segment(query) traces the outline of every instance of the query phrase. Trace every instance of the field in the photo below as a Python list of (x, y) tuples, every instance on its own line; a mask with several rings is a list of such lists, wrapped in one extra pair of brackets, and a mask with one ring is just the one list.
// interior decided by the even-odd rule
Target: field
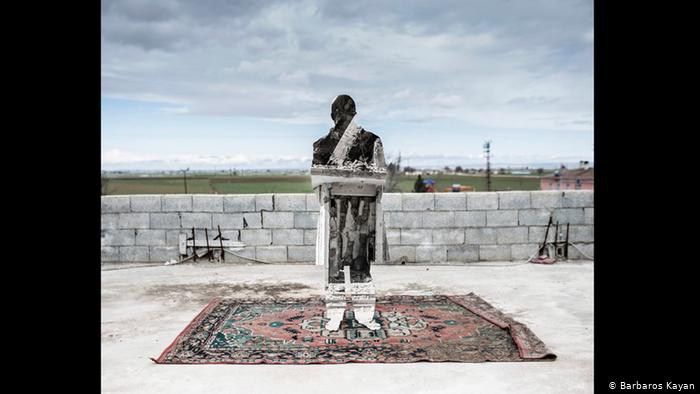
[[(187, 176), (187, 192), (193, 194), (243, 194), (266, 193), (311, 193), (310, 175), (286, 175), (272, 174), (231, 176), (218, 174), (197, 174)], [(103, 194), (113, 195), (120, 194), (178, 194), (186, 192), (182, 176), (103, 176), (102, 180), (103, 188)], [(492, 175), (492, 190), (498, 191), (505, 190), (539, 190), (539, 176), (524, 176)], [(436, 190), (441, 191), (456, 183), (466, 186), (473, 186), (476, 191), (486, 191), (486, 178), (482, 175), (460, 175), (443, 174), (423, 177), (426, 179), (432, 179), (436, 181)], [(415, 176), (401, 175), (395, 192), (411, 192), (416, 179)]]

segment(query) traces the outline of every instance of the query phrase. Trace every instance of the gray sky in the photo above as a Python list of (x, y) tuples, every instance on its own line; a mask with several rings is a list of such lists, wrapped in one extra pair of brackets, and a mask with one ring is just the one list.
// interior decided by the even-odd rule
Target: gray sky
[(411, 166), (473, 165), (482, 163), (482, 143), (491, 139), (494, 161), (501, 164), (559, 163), (593, 159), (593, 38), (592, 1), (344, 1), (102, 1), (102, 169), (171, 168), (307, 168), (310, 164), (312, 143), (331, 128), (330, 103), (339, 94), (350, 94), (357, 102), (357, 123), (381, 137), (389, 158), (398, 154)]

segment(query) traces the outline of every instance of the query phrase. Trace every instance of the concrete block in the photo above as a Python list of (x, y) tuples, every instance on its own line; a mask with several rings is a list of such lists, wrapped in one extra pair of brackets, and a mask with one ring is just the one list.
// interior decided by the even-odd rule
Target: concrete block
[(402, 211), (402, 197), (401, 193), (383, 193), (381, 203), (384, 211)]
[(149, 262), (149, 248), (146, 246), (120, 246), (119, 249), (119, 261), (128, 262)]
[(450, 192), (451, 193), (435, 193), (435, 209), (441, 211), (462, 211), (466, 210), (467, 206), (467, 194), (462, 192), (458, 192), (454, 193)]
[(162, 207), (162, 211), (167, 212), (192, 212), (192, 195), (164, 195), (161, 197)]
[(594, 242), (594, 226), (580, 225), (571, 225), (570, 228), (569, 240), (574, 243), (581, 242)]
[(435, 210), (434, 193), (401, 193), (402, 203), (402, 211), (416, 211)]
[(317, 196), (314, 192), (310, 194), (306, 194), (306, 210), (309, 211), (314, 211), (318, 212), (320, 209), (320, 204)]
[(593, 191), (587, 190), (565, 190), (564, 193), (562, 202), (564, 208), (571, 207), (594, 207), (594, 198)]
[(594, 223), (594, 208), (584, 208), (584, 224), (591, 225), (595, 224)]
[(308, 262), (312, 263), (315, 262), (316, 255), (315, 246), (288, 246), (287, 249), (288, 257), (288, 261), (293, 262)]
[(168, 261), (172, 259), (178, 260), (180, 258), (179, 251), (177, 246), (151, 246), (149, 249), (149, 261), (158, 261), (163, 262)]
[(494, 192), (471, 192), (467, 194), (467, 210), (487, 210), (498, 209), (499, 200), (498, 193)]
[(101, 229), (117, 229), (118, 227), (118, 222), (119, 214), (103, 214), (105, 213), (101, 214)]
[(247, 195), (223, 195), (223, 207), (225, 212), (252, 212), (256, 211), (256, 195), (252, 194)]
[(101, 246), (126, 246), (135, 244), (135, 230), (102, 230)]
[(246, 244), (251, 245), (271, 245), (272, 241), (271, 229), (244, 229), (240, 231), (241, 237), (241, 241)]
[(383, 218), (384, 216), (383, 224), (384, 222), (384, 227), (387, 228), (391, 227), (390, 224), (390, 213), (388, 212), (383, 212)]
[(450, 229), (438, 229), (433, 231), (432, 243), (435, 245), (458, 245), (464, 243), (464, 229), (458, 228), (452, 228)]
[(309, 229), (305, 229), (304, 232), (304, 244), (307, 245), (316, 245), (317, 231), (316, 229), (311, 230)]
[(448, 246), (446, 249), (446, 261), (451, 262), (474, 262), (478, 261), (479, 257), (479, 251), (477, 245), (460, 245), (456, 246)]
[(498, 244), (510, 244), (527, 243), (529, 238), (528, 237), (529, 233), (527, 227), (500, 227), (496, 229), (496, 238)]
[(386, 227), (399, 228), (418, 228), (422, 227), (422, 212), (389, 212), (389, 219), (387, 224), (385, 224)]
[(189, 212), (182, 212), (181, 215), (181, 223), (182, 227), (187, 229), (192, 227), (199, 228), (203, 228), (212, 229), (212, 214), (210, 213), (199, 212), (195, 213)]
[(508, 245), (479, 245), (479, 261), (511, 261), (511, 247)]
[(490, 227), (495, 227), (518, 226), (518, 210), (494, 210), (492, 211), (486, 211), (486, 225)]
[(118, 220), (118, 228), (123, 229), (146, 229), (150, 228), (150, 221), (148, 213), (120, 213)]
[(162, 246), (166, 245), (166, 234), (165, 230), (137, 230), (135, 236), (135, 245), (146, 246)]
[(529, 209), (525, 210), (518, 210), (518, 224), (521, 226), (530, 226), (547, 225), (552, 211), (545, 209)]
[[(575, 247), (569, 246), (569, 260), (580, 260), (587, 259), (587, 256), (594, 259), (594, 243), (577, 243), (576, 246), (578, 248), (582, 251), (577, 250)], [(581, 252), (585, 253), (585, 257)]]
[(101, 196), (101, 213), (117, 213), (130, 212), (130, 196)]
[(400, 243), (403, 245), (412, 245), (431, 244), (431, 230), (421, 229), (401, 229)]
[(532, 208), (562, 208), (563, 204), (562, 191), (531, 191), (531, 204)]
[(526, 244), (517, 244), (511, 245), (511, 260), (526, 260), (537, 251), (539, 245), (532, 243), (528, 243)]
[(436, 229), (432, 231), (432, 244), (437, 245), (446, 245), (463, 244), (465, 240), (465, 233), (463, 229)]
[[(232, 241), (237, 241), (239, 238), (239, 234), (240, 230), (236, 229), (222, 229), (221, 232), (224, 238), (226, 238)], [(216, 229), (213, 229), (209, 231), (210, 240), (217, 236), (217, 234), (218, 234)], [(219, 241), (214, 241), (213, 245), (216, 246), (216, 242), (218, 242)]]
[(212, 213), (212, 229), (217, 229), (217, 226), (219, 226), (223, 229), (243, 229), (243, 213)]
[(423, 212), (422, 227), (429, 228), (449, 228), (455, 226), (454, 212), (450, 211), (439, 212), (433, 211), (428, 212)]
[(304, 229), (273, 229), (272, 232), (272, 241), (273, 245), (304, 245)]
[[(541, 244), (544, 240), (545, 233), (546, 231), (546, 227), (538, 226), (532, 226), (528, 228), (528, 242), (533, 243)], [(548, 237), (548, 241), (554, 241), (554, 232), (551, 228)]]
[(482, 227), (486, 226), (486, 211), (458, 211), (454, 213), (455, 227)]
[(497, 244), (497, 237), (496, 228), (466, 228), (465, 231), (465, 244)]
[(150, 229), (176, 229), (181, 227), (180, 215), (177, 213), (150, 213)]
[(193, 195), (192, 198), (193, 212), (223, 212), (223, 195)]
[(566, 223), (573, 224), (584, 224), (585, 222), (584, 208), (566, 208), (564, 209), (558, 209), (554, 210), (553, 220), (555, 224), (558, 220), (558, 222), (565, 225)]
[(247, 213), (243, 213), (243, 217), (244, 221), (243, 224), (243, 228), (252, 228), (250, 229), (262, 228), (262, 214), (259, 212), (249, 212)]
[(387, 237), (387, 243), (390, 245), (400, 245), (401, 243), (401, 230), (399, 229), (385, 229), (385, 233)]
[(287, 246), (257, 246), (255, 251), (257, 260), (269, 262), (287, 262), (288, 257), (287, 252)]
[[(166, 245), (171, 246), (179, 246), (179, 241), (180, 233), (185, 234), (189, 236), (184, 229), (180, 230), (165, 230), (166, 232)], [(232, 239), (238, 239), (236, 238), (238, 237), (234, 238)]]
[(270, 211), (274, 209), (273, 200), (273, 194), (255, 194), (255, 210), (258, 211), (266, 210)]
[(316, 229), (318, 225), (319, 212), (293, 212), (293, 221), (290, 227), (308, 229)]
[(499, 200), (499, 209), (527, 209), (531, 208), (531, 203), (530, 192), (526, 191), (509, 191), (507, 192), (498, 192)]
[(134, 195), (130, 196), (131, 212), (161, 212), (161, 195)]
[(294, 228), (294, 220), (295, 212), (271, 212), (263, 211), (262, 222), (262, 228)]
[(306, 194), (273, 194), (274, 204), (274, 211), (306, 211)]
[(108, 246), (102, 246), (101, 249), (101, 262), (118, 262), (119, 260), (119, 251), (118, 247)]
[(422, 245), (416, 247), (416, 262), (423, 263), (442, 263), (447, 261), (447, 247), (440, 245)]
[(408, 263), (416, 262), (416, 246), (393, 246), (389, 245), (389, 260), (392, 262), (399, 262), (403, 260)]
[(236, 254), (228, 253), (225, 255), (226, 263), (240, 263), (245, 264), (250, 263), (254, 263), (254, 261), (250, 259), (255, 259), (256, 255), (255, 251), (256, 247), (254, 246), (247, 246), (242, 248), (231, 251)]

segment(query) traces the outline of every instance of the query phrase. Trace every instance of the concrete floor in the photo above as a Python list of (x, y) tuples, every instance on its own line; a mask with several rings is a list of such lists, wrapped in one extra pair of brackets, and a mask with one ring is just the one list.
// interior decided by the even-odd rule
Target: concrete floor
[(532, 393), (587, 393), (593, 390), (593, 262), (565, 262), (550, 266), (530, 264), (496, 263), (465, 266), (375, 266), (372, 272), (379, 295), (406, 294), (465, 294), (473, 292), (530, 328), (559, 358), (553, 362), (360, 364), (326, 365), (156, 365), (148, 358), (158, 356), (212, 297), (231, 297), (288, 295), (301, 297), (321, 294), (322, 267), (307, 265), (248, 265), (198, 264), (114, 269), (125, 265), (102, 266), (102, 392), (275, 393), (355, 393), (366, 390), (382, 393), (474, 393), (501, 392)]

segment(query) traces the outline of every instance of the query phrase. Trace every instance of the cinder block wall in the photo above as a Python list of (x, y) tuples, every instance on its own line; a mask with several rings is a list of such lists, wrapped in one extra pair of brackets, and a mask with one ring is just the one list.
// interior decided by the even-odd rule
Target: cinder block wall
[[(576, 243), (588, 256), (594, 256), (593, 191), (485, 192), (455, 193), (384, 193), (383, 205), (391, 263), (456, 264), (480, 261), (526, 260), (542, 241), (550, 214), (561, 223), (570, 223), (570, 241)], [(246, 195), (139, 195), (102, 197), (102, 262), (164, 261), (178, 258), (179, 233), (189, 233), (193, 227), (215, 231), (219, 225), (225, 237), (247, 244), (239, 254), (246, 257), (277, 263), (314, 263), (316, 231), (319, 205), (314, 194), (250, 194)], [(227, 262), (251, 262), (247, 259), (227, 255)], [(571, 259), (582, 258), (575, 248), (569, 248)], [(204, 230), (197, 230), (197, 238), (204, 240)]]

